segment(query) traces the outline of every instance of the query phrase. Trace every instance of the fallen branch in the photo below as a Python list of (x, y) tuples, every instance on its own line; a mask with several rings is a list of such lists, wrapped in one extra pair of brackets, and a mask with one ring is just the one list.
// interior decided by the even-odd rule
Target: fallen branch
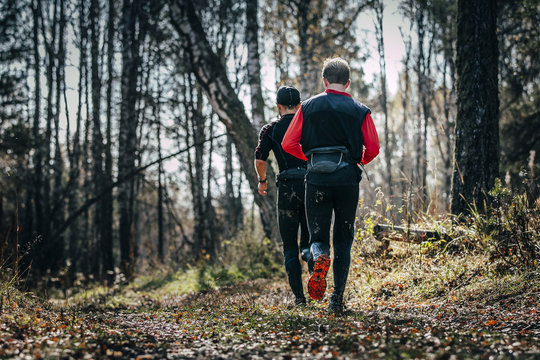
[[(397, 226), (382, 224), (376, 224), (373, 229), (376, 239), (380, 241), (387, 241), (392, 240), (413, 243), (420, 243), (429, 240), (449, 240), (449, 236), (445, 233), (434, 230), (416, 229), (412, 229), (408, 227)], [(399, 236), (393, 236), (389, 237), (386, 235), (395, 235), (399, 233)]]

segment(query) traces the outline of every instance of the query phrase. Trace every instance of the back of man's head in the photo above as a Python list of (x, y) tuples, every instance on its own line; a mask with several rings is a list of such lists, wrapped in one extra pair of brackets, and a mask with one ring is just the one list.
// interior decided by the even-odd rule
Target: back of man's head
[(294, 86), (290, 85), (284, 85), (279, 88), (276, 95), (276, 103), (286, 107), (290, 109), (296, 108), (296, 107), (300, 102), (300, 94), (298, 90)]
[(325, 60), (322, 71), (322, 77), (327, 80), (330, 84), (334, 83), (346, 85), (350, 78), (350, 68), (347, 62), (343, 59), (339, 57), (338, 57)]

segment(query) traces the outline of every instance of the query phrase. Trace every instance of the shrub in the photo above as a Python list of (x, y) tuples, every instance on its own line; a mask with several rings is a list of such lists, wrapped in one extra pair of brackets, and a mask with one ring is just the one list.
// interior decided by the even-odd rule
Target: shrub
[(517, 194), (513, 194), (510, 189), (503, 186), (500, 180), (497, 180), (495, 186), (489, 193), (492, 199), (484, 216), (476, 212), (473, 215), (474, 223), (477, 233), (485, 241), (491, 256), (491, 260), (502, 268), (536, 268), (540, 257), (540, 202), (532, 200), (527, 191)]

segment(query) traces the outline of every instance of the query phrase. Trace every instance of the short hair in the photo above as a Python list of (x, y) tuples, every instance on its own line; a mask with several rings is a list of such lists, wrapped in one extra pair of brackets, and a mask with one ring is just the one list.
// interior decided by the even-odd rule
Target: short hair
[(339, 57), (335, 57), (337, 58), (326, 59), (323, 66), (322, 73), (322, 77), (326, 79), (330, 83), (337, 83), (345, 85), (350, 79), (350, 68), (347, 62), (343, 59)]
[(276, 103), (285, 106), (290, 109), (294, 109), (300, 102), (300, 93), (297, 88), (291, 85), (284, 85), (279, 88), (276, 95)]

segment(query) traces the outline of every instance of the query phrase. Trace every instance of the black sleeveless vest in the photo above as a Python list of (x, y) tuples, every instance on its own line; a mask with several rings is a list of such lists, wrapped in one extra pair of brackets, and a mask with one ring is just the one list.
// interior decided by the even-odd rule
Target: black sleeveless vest
[(348, 149), (351, 159), (355, 162), (360, 162), (362, 158), (363, 148), (363, 137), (361, 128), (364, 118), (371, 111), (366, 106), (349, 96), (326, 92), (315, 96), (307, 100), (302, 103), (303, 123), (302, 128), (301, 143), (303, 152), (306, 153), (315, 148), (334, 146), (344, 146)]

